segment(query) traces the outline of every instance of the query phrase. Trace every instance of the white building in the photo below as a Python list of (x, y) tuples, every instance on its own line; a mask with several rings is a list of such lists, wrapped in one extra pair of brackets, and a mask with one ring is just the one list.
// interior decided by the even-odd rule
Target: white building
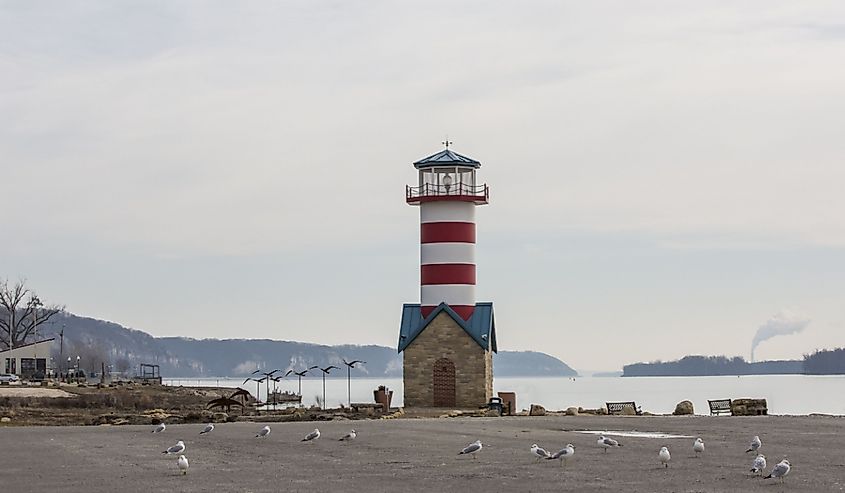
[(11, 349), (7, 349), (0, 351), (0, 370), (6, 374), (14, 374), (26, 379), (31, 378), (34, 374), (39, 373), (46, 376), (52, 343), (55, 338), (51, 338), (23, 345)]

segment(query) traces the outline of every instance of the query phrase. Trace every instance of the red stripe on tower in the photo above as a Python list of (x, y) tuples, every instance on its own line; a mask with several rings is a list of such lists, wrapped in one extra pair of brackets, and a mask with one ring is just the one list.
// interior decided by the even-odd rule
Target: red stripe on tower
[[(438, 243), (476, 243), (476, 228), (474, 223), (466, 222), (432, 222), (421, 224), (421, 244)], [(424, 205), (420, 207), (426, 207), (426, 203)]]
[(421, 285), (455, 284), (476, 285), (476, 266), (473, 264), (430, 264), (421, 266)]

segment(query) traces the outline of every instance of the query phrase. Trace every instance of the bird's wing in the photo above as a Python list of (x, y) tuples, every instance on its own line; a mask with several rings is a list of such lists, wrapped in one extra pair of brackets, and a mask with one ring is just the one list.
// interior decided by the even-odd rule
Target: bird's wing
[(466, 447), (462, 450), (462, 453), (466, 454), (478, 451), (481, 447), (478, 443), (473, 443)]

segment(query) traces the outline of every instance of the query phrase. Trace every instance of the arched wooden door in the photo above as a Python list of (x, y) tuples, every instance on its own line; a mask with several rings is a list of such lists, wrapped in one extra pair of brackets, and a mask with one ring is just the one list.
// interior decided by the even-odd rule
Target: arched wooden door
[(442, 358), (435, 361), (433, 372), (433, 405), (436, 407), (454, 407), (456, 402), (456, 374), (454, 362), (446, 358)]

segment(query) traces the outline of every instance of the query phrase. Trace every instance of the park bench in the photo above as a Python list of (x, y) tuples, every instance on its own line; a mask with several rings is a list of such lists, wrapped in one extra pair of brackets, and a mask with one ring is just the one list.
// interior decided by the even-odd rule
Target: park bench
[(711, 416), (715, 415), (724, 414), (728, 414), (732, 415), (731, 403), (731, 399), (719, 399), (715, 400), (708, 400), (710, 411)]
[(613, 415), (617, 415), (626, 414), (622, 411), (626, 408), (630, 408), (635, 415), (641, 415), (641, 412), (636, 405), (634, 401), (627, 402), (606, 402), (606, 406), (608, 411), (608, 414)]

